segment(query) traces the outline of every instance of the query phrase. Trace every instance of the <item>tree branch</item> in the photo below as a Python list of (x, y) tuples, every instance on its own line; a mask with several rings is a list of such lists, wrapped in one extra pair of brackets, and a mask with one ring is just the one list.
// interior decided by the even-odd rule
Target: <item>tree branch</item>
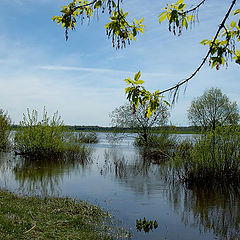
[(190, 12), (194, 11), (199, 8), (202, 4), (204, 4), (206, 0), (202, 0), (198, 5), (193, 8), (188, 10), (183, 13), (186, 14)]
[[(198, 73), (205, 63), (209, 56), (211, 52), (217, 38), (222, 28), (224, 28), (226, 20), (227, 20), (233, 8), (236, 3), (236, 0), (233, 0), (223, 20), (219, 26), (217, 31), (212, 42), (210, 47), (206, 55), (199, 66), (198, 67), (189, 77), (181, 81), (174, 86), (166, 89), (162, 91), (159, 92), (159, 95), (164, 94), (162, 93), (170, 92), (173, 90), (174, 90), (172, 103), (174, 103), (176, 99), (177, 94), (180, 87), (181, 86), (186, 83), (190, 80)], [(204, 2), (203, 0), (202, 2)]]
[(99, 0), (93, 0), (93, 1), (84, 5), (80, 6), (78, 6), (74, 7), (74, 10), (80, 9), (88, 6), (92, 5), (98, 1)]

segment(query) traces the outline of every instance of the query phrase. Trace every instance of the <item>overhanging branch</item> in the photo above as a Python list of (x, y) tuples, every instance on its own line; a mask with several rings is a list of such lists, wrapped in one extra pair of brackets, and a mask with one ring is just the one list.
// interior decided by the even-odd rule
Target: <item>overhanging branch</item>
[[(176, 99), (176, 97), (180, 87), (186, 83), (190, 80), (198, 73), (205, 63), (209, 56), (218, 37), (220, 32), (225, 25), (225, 23), (229, 16), (237, 0), (233, 0), (224, 18), (220, 24), (217, 31), (215, 35), (208, 51), (205, 57), (204, 57), (202, 61), (195, 71), (187, 78), (179, 82), (175, 85), (172, 87), (171, 87), (159, 92), (159, 95), (161, 95), (167, 92), (175, 91), (173, 93), (173, 95), (172, 103), (174, 103)], [(201, 1), (203, 2), (199, 4), (203, 4), (204, 1)]]

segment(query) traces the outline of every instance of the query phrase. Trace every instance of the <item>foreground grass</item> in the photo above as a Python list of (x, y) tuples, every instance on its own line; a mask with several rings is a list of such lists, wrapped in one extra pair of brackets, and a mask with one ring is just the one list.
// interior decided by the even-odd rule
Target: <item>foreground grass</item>
[(75, 200), (68, 198), (47, 198), (43, 199), (36, 197), (19, 196), (9, 192), (0, 190), (0, 239), (8, 240), (17, 239), (72, 239), (79, 239), (83, 240), (94, 239), (94, 240), (101, 239), (113, 239), (113, 237), (107, 235), (106, 232), (108, 227), (103, 225), (103, 219), (107, 217), (107, 213), (103, 212), (100, 208), (83, 202), (78, 202)]

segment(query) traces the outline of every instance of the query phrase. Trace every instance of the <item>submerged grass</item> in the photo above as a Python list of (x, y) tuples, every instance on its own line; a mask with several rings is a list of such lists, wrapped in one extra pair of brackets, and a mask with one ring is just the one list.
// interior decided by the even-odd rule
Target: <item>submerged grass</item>
[(115, 239), (111, 236), (107, 233), (108, 226), (103, 225), (103, 220), (109, 215), (104, 212), (98, 207), (82, 202), (78, 202), (75, 200), (68, 198), (47, 198), (43, 199), (36, 197), (19, 196), (9, 192), (0, 190), (0, 232), (1, 234), (0, 239), (8, 240), (17, 239), (63, 239), (76, 239), (87, 240), (94, 239), (92, 240), (101, 239)]
[(180, 145), (175, 153), (174, 162), (174, 167), (179, 177), (186, 182), (192, 184), (194, 183), (204, 185), (210, 185), (214, 183), (231, 183), (238, 184), (240, 181), (240, 130), (239, 126), (227, 126), (225, 127), (220, 127), (213, 131), (205, 132), (197, 137), (194, 142), (185, 141)]

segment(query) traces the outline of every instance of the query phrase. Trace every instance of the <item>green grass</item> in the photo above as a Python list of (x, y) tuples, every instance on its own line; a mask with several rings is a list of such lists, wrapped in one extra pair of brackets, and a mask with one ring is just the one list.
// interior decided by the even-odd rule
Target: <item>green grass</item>
[(103, 225), (103, 220), (109, 215), (104, 212), (98, 207), (82, 202), (78, 202), (75, 200), (68, 198), (47, 198), (43, 199), (36, 197), (19, 196), (15, 194), (6, 191), (0, 190), (0, 240), (35, 239), (58, 239), (71, 240), (76, 239), (87, 240), (94, 239), (92, 240), (103, 239), (114, 239), (113, 237), (106, 234), (106, 232), (109, 227)]

